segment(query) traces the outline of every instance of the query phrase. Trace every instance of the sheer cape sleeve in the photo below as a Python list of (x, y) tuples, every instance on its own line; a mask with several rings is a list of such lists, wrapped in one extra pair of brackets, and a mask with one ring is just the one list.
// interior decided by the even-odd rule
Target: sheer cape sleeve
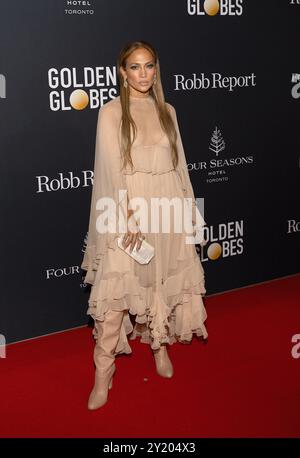
[(206, 243), (204, 239), (204, 227), (206, 224), (201, 213), (199, 209), (200, 203), (200, 198), (198, 204), (195, 198), (193, 187), (190, 178), (187, 166), (187, 162), (180, 131), (179, 127), (175, 108), (170, 104), (168, 102), (167, 106), (168, 105), (175, 127), (177, 135), (177, 141), (176, 141), (178, 153), (178, 164), (176, 170), (179, 176), (181, 181), (182, 187), (185, 197), (191, 200), (187, 203), (191, 205), (190, 210), (191, 214), (191, 218), (193, 229), (193, 233), (194, 239), (192, 243), (196, 243), (201, 245), (205, 245)]
[(81, 267), (82, 269), (87, 271), (86, 275), (84, 279), (84, 283), (94, 284), (96, 271), (98, 270), (101, 259), (109, 248), (116, 249), (116, 238), (123, 232), (125, 232), (123, 224), (126, 220), (125, 216), (127, 211), (127, 189), (125, 176), (121, 170), (120, 127), (121, 116), (119, 108), (112, 100), (99, 109), (97, 122), (94, 167), (93, 186), (91, 200), (88, 230), (85, 249)]

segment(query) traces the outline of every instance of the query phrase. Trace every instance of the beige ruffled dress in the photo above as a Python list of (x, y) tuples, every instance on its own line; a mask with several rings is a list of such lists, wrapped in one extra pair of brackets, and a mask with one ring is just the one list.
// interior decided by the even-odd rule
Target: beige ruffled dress
[[(117, 239), (120, 234), (118, 225), (119, 215), (115, 218), (116, 230), (101, 234), (96, 228), (97, 217), (102, 213), (96, 205), (99, 198), (110, 197), (118, 204), (122, 204), (127, 197), (125, 192), (119, 194), (119, 190), (126, 190), (129, 200), (142, 197), (148, 204), (150, 221), (151, 198), (192, 198), (193, 210), (195, 210), (195, 197), (187, 169), (187, 165), (174, 107), (166, 103), (176, 126), (179, 163), (175, 171), (171, 158), (171, 151), (168, 138), (161, 127), (154, 99), (151, 95), (142, 98), (130, 96), (130, 112), (137, 126), (137, 136), (133, 144), (131, 152), (134, 169), (128, 164), (126, 170), (121, 171), (120, 137), (121, 105), (119, 96), (103, 105), (98, 114), (94, 170), (94, 177), (87, 242), (81, 268), (87, 271), (84, 282), (92, 285), (87, 313), (95, 320), (104, 320), (105, 312), (110, 309), (125, 311), (119, 340), (115, 353), (132, 353), (128, 340), (141, 336), (141, 342), (150, 344), (152, 349), (157, 349), (163, 343), (172, 344), (177, 341), (186, 343), (191, 341), (193, 334), (207, 338), (207, 333), (204, 323), (207, 317), (202, 298), (205, 294), (204, 272), (194, 244), (186, 244), (186, 232), (176, 232), (174, 223), (175, 219), (171, 206), (170, 230), (163, 232), (161, 222), (157, 231), (152, 231), (149, 222), (148, 231), (141, 231), (145, 238), (155, 248), (155, 255), (148, 264), (141, 265), (117, 246)], [(94, 326), (94, 338), (98, 337)], [(160, 212), (160, 222), (164, 218)], [(129, 312), (134, 318), (130, 319)]]

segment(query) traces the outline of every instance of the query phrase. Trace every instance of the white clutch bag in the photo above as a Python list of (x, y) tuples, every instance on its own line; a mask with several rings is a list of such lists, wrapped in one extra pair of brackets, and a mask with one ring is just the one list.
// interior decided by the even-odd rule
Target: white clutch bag
[(130, 250), (130, 245), (128, 245), (126, 249), (123, 247), (122, 242), (124, 236), (120, 236), (118, 239), (118, 246), (130, 256), (138, 262), (138, 263), (143, 264), (148, 264), (154, 255), (154, 247), (147, 242), (143, 239), (140, 249), (137, 252), (136, 248), (136, 244), (134, 247), (131, 253)]

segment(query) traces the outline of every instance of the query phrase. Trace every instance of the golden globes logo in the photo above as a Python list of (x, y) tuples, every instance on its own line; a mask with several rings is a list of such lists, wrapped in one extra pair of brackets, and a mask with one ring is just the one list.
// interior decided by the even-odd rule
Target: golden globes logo
[(220, 259), (243, 254), (243, 246), (244, 221), (240, 220), (241, 221), (233, 221), (226, 223), (220, 223), (217, 227), (211, 226), (207, 226), (203, 227), (205, 244), (202, 244), (197, 250), (200, 255), (201, 261), (207, 261), (209, 260), (214, 261)]
[(215, 16), (218, 14), (222, 16), (228, 15), (231, 16), (238, 16), (242, 15), (243, 11), (243, 0), (187, 0), (187, 11), (189, 15), (195, 15), (199, 16), (204, 15), (211, 16)]
[(53, 68), (48, 69), (48, 84), (50, 89), (49, 98), (49, 103), (51, 111), (64, 111), (74, 109), (80, 111), (88, 107), (94, 109), (101, 107), (107, 101), (117, 96), (117, 74), (115, 66), (111, 67), (85, 67), (81, 69), (65, 67), (61, 69)]

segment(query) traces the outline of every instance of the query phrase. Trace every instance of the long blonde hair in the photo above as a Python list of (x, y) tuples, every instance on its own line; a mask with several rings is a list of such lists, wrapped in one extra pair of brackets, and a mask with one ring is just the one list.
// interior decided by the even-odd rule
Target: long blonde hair
[[(131, 156), (131, 147), (133, 142), (136, 137), (137, 130), (136, 125), (130, 113), (129, 104), (129, 85), (124, 88), (124, 79), (120, 70), (121, 66), (126, 71), (126, 62), (131, 53), (137, 49), (144, 48), (148, 50), (153, 56), (156, 66), (156, 84), (153, 84), (150, 90), (150, 96), (152, 96), (154, 100), (162, 128), (168, 137), (171, 148), (172, 161), (175, 169), (178, 163), (178, 153), (176, 143), (177, 135), (173, 120), (165, 104), (164, 92), (162, 86), (159, 61), (158, 54), (152, 45), (145, 41), (134, 41), (125, 45), (119, 54), (117, 62), (117, 69), (120, 85), (120, 99), (122, 111), (121, 128), (121, 150), (123, 161), (123, 169), (129, 163), (133, 169), (133, 164)], [(131, 141), (131, 125), (134, 133), (134, 137)]]

